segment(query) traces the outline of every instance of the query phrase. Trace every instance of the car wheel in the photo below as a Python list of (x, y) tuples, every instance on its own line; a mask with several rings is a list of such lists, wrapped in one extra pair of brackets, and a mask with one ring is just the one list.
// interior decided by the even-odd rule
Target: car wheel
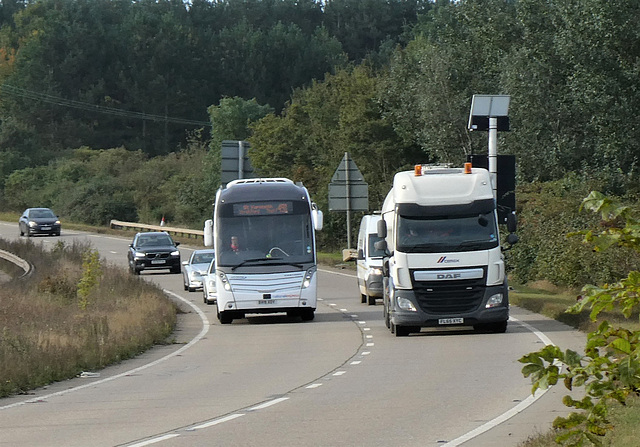
[(375, 305), (376, 303), (376, 298), (370, 295), (367, 295), (367, 299), (368, 305)]
[(179, 265), (176, 267), (172, 267), (170, 271), (175, 274), (180, 274), (181, 272), (181, 267)]
[(365, 294), (361, 294), (361, 303), (363, 303), (363, 304), (367, 302), (367, 296)]
[(189, 292), (193, 292), (197, 289), (191, 287), (187, 287), (187, 289)]

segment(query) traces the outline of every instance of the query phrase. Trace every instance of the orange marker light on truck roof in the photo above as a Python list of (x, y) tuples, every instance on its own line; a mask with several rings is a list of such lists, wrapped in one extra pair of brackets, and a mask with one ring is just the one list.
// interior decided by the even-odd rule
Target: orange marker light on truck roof
[(464, 173), (467, 174), (471, 174), (472, 172), (472, 163), (467, 162), (467, 163), (464, 164)]
[(422, 165), (415, 165), (414, 168), (414, 175), (417, 176), (421, 176), (422, 174)]

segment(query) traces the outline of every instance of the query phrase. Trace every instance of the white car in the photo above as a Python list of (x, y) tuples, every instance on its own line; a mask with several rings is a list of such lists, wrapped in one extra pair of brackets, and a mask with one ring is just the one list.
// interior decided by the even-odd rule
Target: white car
[(210, 264), (214, 257), (214, 250), (210, 249), (206, 249), (202, 250), (195, 250), (187, 261), (182, 261), (183, 269), (183, 276), (184, 290), (187, 290), (191, 292), (203, 288), (203, 276), (206, 272)]
[(217, 300), (217, 297), (215, 281), (215, 263), (213, 259), (209, 265), (206, 272), (202, 274), (203, 286), (203, 300), (205, 304), (215, 304)]

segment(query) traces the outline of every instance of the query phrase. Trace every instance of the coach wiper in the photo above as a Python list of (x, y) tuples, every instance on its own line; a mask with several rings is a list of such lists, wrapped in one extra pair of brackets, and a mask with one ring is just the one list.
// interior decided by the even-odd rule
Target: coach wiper
[[(238, 268), (246, 264), (254, 262), (260, 262), (269, 261), (269, 263), (273, 265), (272, 261), (282, 261), (284, 258), (264, 257), (259, 258), (255, 258), (247, 259), (234, 266), (231, 270), (233, 271)], [(303, 269), (304, 267), (303, 265), (284, 261), (286, 262), (278, 263), (274, 265), (291, 265)]]

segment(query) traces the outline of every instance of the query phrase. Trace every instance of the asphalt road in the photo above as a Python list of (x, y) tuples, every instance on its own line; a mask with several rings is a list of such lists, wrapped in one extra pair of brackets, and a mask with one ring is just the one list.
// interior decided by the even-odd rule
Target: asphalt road
[[(522, 377), (517, 359), (549, 342), (565, 348), (580, 349), (586, 337), (564, 325), (512, 306), (512, 320), (505, 334), (478, 334), (471, 331), (428, 331), (396, 339), (383, 324), (381, 305), (362, 305), (354, 276), (343, 270), (321, 268), (319, 275), (319, 304), (315, 320), (307, 323), (281, 315), (251, 317), (221, 327), (215, 316), (215, 306), (204, 305), (201, 292), (183, 292), (181, 275), (158, 272), (142, 274), (142, 278), (157, 282), (183, 308), (173, 345), (156, 347), (135, 359), (38, 390), (29, 395), (0, 399), (0, 446), (206, 446), (515, 446), (530, 436), (547, 430), (555, 417), (569, 413), (560, 401), (566, 390), (558, 387), (532, 397), (530, 381)], [(125, 266), (128, 238), (64, 231), (60, 238), (38, 237), (33, 240), (47, 245), (79, 238), (89, 240), (107, 261)], [(18, 238), (17, 224), (0, 222), (0, 238)], [(179, 247), (185, 259), (195, 247)]]

